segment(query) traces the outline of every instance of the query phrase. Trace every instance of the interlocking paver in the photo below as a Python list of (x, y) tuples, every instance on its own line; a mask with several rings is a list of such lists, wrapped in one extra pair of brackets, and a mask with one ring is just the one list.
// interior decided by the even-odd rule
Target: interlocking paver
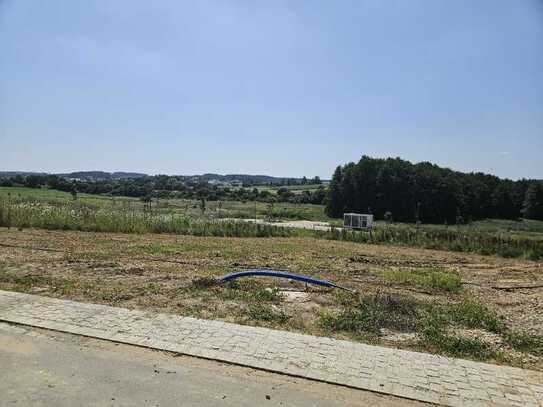
[(408, 351), (394, 349), (254, 327), (243, 326), (217, 321), (210, 321), (172, 315), (144, 312), (93, 304), (87, 304), (0, 290), (0, 320), (160, 349), (324, 381), (430, 402), (454, 406), (476, 405), (542, 405), (543, 373), (504, 366), (499, 366)]

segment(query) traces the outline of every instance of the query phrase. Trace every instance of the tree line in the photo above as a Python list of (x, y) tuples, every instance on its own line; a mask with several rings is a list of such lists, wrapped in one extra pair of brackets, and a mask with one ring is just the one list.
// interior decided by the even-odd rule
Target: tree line
[[(276, 202), (285, 202), (303, 204), (323, 204), (326, 193), (323, 185), (313, 191), (305, 190), (300, 193), (296, 194), (286, 187), (279, 188), (275, 194), (268, 190), (254, 187), (233, 187), (211, 184), (201, 179), (192, 181), (188, 180), (185, 176), (173, 176), (161, 175), (132, 178), (93, 180), (70, 180), (58, 175), (47, 175), (31, 174), (0, 178), (0, 187), (23, 186), (31, 188), (48, 188), (72, 193), (75, 197), (78, 193), (101, 194), (119, 196), (138, 197), (145, 201), (153, 198), (168, 199), (203, 199), (211, 201), (222, 200)], [(302, 185), (309, 182), (305, 177), (297, 181), (295, 185)], [(322, 182), (316, 176), (313, 181)]]
[(461, 223), (488, 218), (514, 219), (523, 218), (543, 220), (543, 182), (539, 180), (529, 180), (525, 179), (514, 181), (482, 173), (464, 173), (441, 167), (428, 162), (414, 164), (399, 158), (376, 159), (363, 155), (358, 163), (351, 162), (336, 168), (328, 188), (326, 200), (326, 213), (331, 217), (340, 217), (346, 212), (371, 213), (378, 219), (392, 219), (403, 222), (448, 223)]

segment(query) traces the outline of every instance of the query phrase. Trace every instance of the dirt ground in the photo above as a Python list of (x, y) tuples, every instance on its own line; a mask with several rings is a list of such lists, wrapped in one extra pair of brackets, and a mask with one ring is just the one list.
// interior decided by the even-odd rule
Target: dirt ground
[[(334, 290), (310, 287), (284, 280), (252, 279), (257, 291), (227, 290), (219, 287), (195, 288), (194, 281), (214, 277), (240, 269), (258, 267), (287, 270), (326, 279), (364, 293), (382, 292), (400, 294), (424, 300), (455, 301), (469, 294), (503, 317), (508, 328), (543, 336), (543, 265), (533, 261), (394, 246), (371, 245), (306, 238), (230, 238), (163, 235), (138, 235), (61, 231), (0, 229), (0, 290), (14, 290), (80, 301), (143, 309), (271, 327), (321, 335), (325, 334), (316, 322), (321, 312), (338, 310), (338, 291)], [(439, 292), (406, 284), (399, 284), (384, 280), (378, 275), (381, 270), (426, 267), (452, 270), (461, 276), (463, 288), (460, 293)], [(543, 358), (507, 349), (512, 356), (505, 363), (543, 370)], [(409, 348), (410, 334), (384, 332), (378, 343), (388, 346)], [(271, 311), (288, 316), (288, 322), (267, 315), (254, 317), (256, 303), (271, 300)], [(274, 301), (274, 295), (264, 299), (260, 288), (278, 290), (280, 301)], [(482, 333), (490, 343), (495, 340), (490, 333)], [(338, 332), (335, 337), (346, 337)]]
[[(279, 221), (275, 222), (266, 221), (262, 219), (245, 219), (225, 218), (225, 220), (230, 221), (254, 223), (272, 226), (277, 226), (289, 228), (302, 229), (314, 230), (329, 231), (332, 227), (329, 222), (324, 222), (304, 220)], [(335, 227), (335, 229), (342, 229), (339, 227)]]

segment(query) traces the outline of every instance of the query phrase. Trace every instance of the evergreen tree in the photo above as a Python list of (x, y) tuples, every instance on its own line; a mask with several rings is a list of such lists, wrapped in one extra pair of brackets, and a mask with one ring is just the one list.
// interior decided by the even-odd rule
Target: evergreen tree
[(480, 173), (463, 173), (440, 167), (428, 162), (413, 164), (399, 158), (376, 159), (364, 155), (357, 164), (349, 163), (336, 169), (328, 191), (326, 212), (329, 216), (340, 217), (343, 212), (351, 212), (366, 213), (371, 206), (375, 216), (382, 219), (387, 211), (394, 213), (395, 220), (402, 222), (415, 222), (417, 211), (421, 222), (455, 224), (460, 218), (463, 222), (493, 217), (511, 219), (516, 219), (521, 215), (522, 203), (529, 185), (531, 188), (530, 196), (524, 210), (528, 216), (540, 216), (537, 208), (543, 200), (536, 192), (541, 188), (541, 182), (536, 182), (538, 186), (530, 186), (536, 181), (522, 180), (518, 181), (504, 180), (494, 176)]
[(533, 182), (527, 189), (525, 195), (522, 212), (524, 217), (528, 219), (543, 220), (543, 182)]
[(497, 218), (504, 219), (515, 219), (519, 217), (519, 212), (515, 206), (513, 200), (513, 191), (511, 183), (500, 183), (493, 192), (491, 197), (493, 210), (493, 216)]
[(343, 213), (343, 199), (342, 195), (341, 186), (343, 179), (343, 171), (342, 166), (338, 166), (335, 171), (330, 182), (326, 199), (326, 205), (325, 210), (329, 217), (341, 217)]
[(77, 195), (78, 191), (77, 190), (77, 186), (75, 182), (73, 182), (71, 186), (71, 188), (70, 192), (73, 200), (77, 200)]
[(341, 185), (341, 189), (343, 208), (343, 212), (350, 212), (355, 211), (358, 207), (355, 201), (357, 188), (360, 184), (356, 182), (356, 167), (354, 163), (349, 163), (344, 167), (343, 172)]

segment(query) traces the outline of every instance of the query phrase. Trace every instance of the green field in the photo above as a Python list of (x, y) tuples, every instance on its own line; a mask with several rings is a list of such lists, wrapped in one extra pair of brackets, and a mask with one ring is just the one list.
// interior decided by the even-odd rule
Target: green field
[[(21, 199), (27, 199), (45, 201), (55, 201), (53, 200), (63, 201), (72, 200), (72, 196), (70, 193), (51, 189), (39, 188), (13, 187), (0, 187), (0, 198), (6, 199), (10, 198), (14, 200)], [(107, 204), (114, 198), (106, 196), (89, 194), (78, 193), (78, 199), (79, 201), (92, 204)], [(115, 200), (132, 201), (137, 201), (137, 198), (120, 197)]]
[(7, 187), (0, 187), (0, 200), (16, 202), (39, 202), (45, 204), (57, 204), (87, 205), (93, 209), (108, 209), (141, 211), (148, 209), (155, 213), (181, 215), (205, 219), (228, 218), (239, 218), (243, 219), (250, 218), (262, 218), (267, 217), (271, 214), (273, 218), (282, 219), (289, 219), (323, 221), (331, 220), (324, 214), (324, 205), (281, 203), (274, 203), (272, 207), (268, 204), (263, 202), (221, 201), (207, 201), (205, 211), (201, 210), (201, 201), (184, 199), (154, 199), (150, 205), (143, 202), (138, 198), (85, 194), (79, 193), (75, 202), (70, 193), (54, 190), (41, 188)]

